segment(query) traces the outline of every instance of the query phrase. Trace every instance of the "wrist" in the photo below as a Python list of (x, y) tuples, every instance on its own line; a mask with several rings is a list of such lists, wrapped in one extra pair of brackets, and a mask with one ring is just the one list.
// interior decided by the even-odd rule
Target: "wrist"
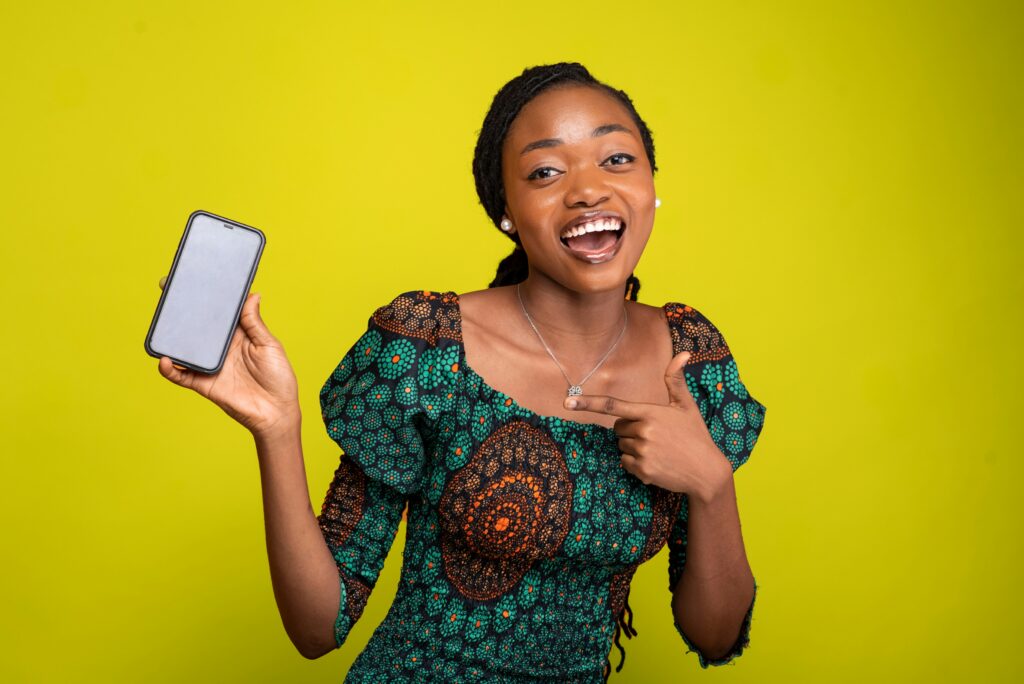
[(252, 435), (257, 444), (276, 444), (288, 442), (301, 437), (301, 413), (297, 410), (281, 417), (268, 426), (251, 430)]
[(725, 456), (716, 448), (706, 461), (708, 466), (701, 480), (701, 486), (694, 490), (692, 496), (705, 505), (712, 504), (732, 492), (734, 487), (733, 472), (731, 465)]

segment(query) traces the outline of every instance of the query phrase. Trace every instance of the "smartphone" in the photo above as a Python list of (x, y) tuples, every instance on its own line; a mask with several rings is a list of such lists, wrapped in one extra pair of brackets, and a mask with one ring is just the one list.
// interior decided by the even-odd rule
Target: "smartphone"
[(166, 355), (174, 364), (207, 374), (217, 373), (223, 365), (265, 245), (265, 236), (260, 230), (198, 209), (190, 215), (171, 267), (145, 341), (147, 354), (159, 358)]

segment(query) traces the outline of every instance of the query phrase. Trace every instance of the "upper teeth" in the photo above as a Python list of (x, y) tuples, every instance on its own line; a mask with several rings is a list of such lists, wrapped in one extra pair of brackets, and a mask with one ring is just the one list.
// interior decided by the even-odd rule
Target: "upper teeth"
[(579, 236), (585, 233), (611, 230), (616, 231), (621, 228), (621, 221), (618, 219), (599, 219), (580, 224), (563, 231), (560, 236), (562, 239)]

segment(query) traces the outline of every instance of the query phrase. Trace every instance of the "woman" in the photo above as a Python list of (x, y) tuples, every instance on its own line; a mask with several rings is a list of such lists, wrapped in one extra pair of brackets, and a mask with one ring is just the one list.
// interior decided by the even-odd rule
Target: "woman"
[(656, 205), (654, 147), (649, 130), (626, 94), (600, 83), (577, 63), (529, 68), (498, 91), (479, 135), (473, 166), (479, 198), (492, 221), (516, 244), (488, 289), (466, 293), (420, 291), (403, 293), (375, 311), (364, 334), (338, 364), (319, 392), (325, 427), (344, 452), (318, 517), (310, 509), (302, 458), (296, 381), (284, 350), (259, 317), (258, 296), (249, 295), (224, 369), (213, 377), (176, 369), (165, 357), (159, 367), (164, 377), (207, 396), (254, 433), (262, 476), (269, 558), (275, 594), (286, 630), (301, 654), (313, 659), (341, 646), (365, 606), (408, 504), (408, 529), (400, 586), (392, 608), (348, 673), (347, 681), (607, 681), (612, 643), (636, 634), (626, 600), (634, 570), (668, 543), (670, 591), (677, 630), (704, 667), (728, 662), (746, 647), (756, 588), (741, 538), (732, 474), (748, 457), (763, 426), (764, 407), (746, 391), (724, 339), (709, 320), (692, 307), (673, 302), (657, 307), (636, 302), (639, 282), (632, 274), (652, 230)]

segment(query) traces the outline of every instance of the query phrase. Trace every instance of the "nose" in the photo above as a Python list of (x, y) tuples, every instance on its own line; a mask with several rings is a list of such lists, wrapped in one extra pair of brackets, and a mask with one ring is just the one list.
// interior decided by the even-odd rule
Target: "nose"
[(570, 181), (564, 199), (566, 207), (589, 206), (594, 206), (608, 199), (609, 192), (604, 180), (601, 168), (579, 168), (572, 171)]

